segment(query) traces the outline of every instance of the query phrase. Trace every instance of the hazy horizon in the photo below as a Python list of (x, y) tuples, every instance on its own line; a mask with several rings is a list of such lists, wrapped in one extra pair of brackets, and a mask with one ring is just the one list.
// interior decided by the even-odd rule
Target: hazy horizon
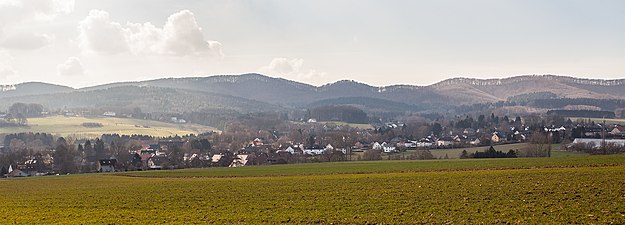
[(116, 82), (147, 80), (174, 77), (202, 77), (225, 74), (259, 73), (318, 86), (342, 80), (352, 80), (376, 86), (403, 84), (423, 86), (458, 77), (485, 79), (537, 74), (551, 74), (592, 79), (623, 79), (625, 73), (625, 1), (523, 1), (519, 2), (481, 1), (354, 1), (247, 1), (227, 0), (205, 1), (141, 0), (134, 1), (0, 0), (0, 84), (14, 84), (32, 81), (44, 82), (79, 88)]

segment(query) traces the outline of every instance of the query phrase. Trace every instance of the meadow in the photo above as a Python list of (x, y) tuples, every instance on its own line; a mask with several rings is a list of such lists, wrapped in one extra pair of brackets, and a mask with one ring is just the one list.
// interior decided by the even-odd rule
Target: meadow
[[(215, 128), (194, 124), (176, 124), (157, 121), (126, 118), (104, 117), (77, 117), (55, 116), (50, 117), (28, 118), (28, 127), (10, 127), (0, 128), (0, 134), (27, 132), (43, 132), (65, 137), (70, 136), (90, 138), (100, 137), (103, 134), (109, 134), (113, 133), (130, 135), (133, 134), (140, 134), (161, 137), (179, 135), (196, 134), (216, 130)], [(103, 127), (86, 127), (81, 125), (84, 123), (100, 123)]]
[(388, 161), (305, 164), (232, 168), (220, 168), (77, 175), (7, 179), (0, 180), (0, 217), (5, 223), (120, 224), (159, 224), (224, 223), (234, 224), (319, 223), (349, 224), (382, 223), (390, 224), (421, 223), (520, 223), (524, 224), (625, 223), (625, 155), (607, 156), (576, 156), (555, 158), (525, 159), (400, 161)]

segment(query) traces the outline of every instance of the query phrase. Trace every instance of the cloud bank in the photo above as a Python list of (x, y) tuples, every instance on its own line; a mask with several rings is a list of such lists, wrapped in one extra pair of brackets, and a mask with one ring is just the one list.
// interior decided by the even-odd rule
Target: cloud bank
[(284, 76), (288, 78), (303, 81), (312, 81), (319, 80), (323, 79), (326, 75), (326, 73), (321, 72), (311, 69), (304, 69), (304, 60), (300, 58), (291, 59), (285, 58), (275, 58), (266, 66), (264, 66), (259, 69), (259, 72), (264, 73), (271, 75), (277, 75)]
[(80, 22), (79, 29), (79, 46), (86, 52), (100, 54), (113, 54), (129, 52), (135, 55), (161, 55), (184, 56), (194, 55), (195, 56), (214, 56), (223, 57), (222, 44), (216, 41), (207, 40), (202, 32), (202, 28), (198, 25), (194, 15), (191, 11), (185, 10), (175, 13), (168, 17), (167, 21), (162, 28), (156, 26), (150, 23), (133, 23), (129, 22), (124, 25), (118, 22), (112, 21), (108, 12), (100, 10), (91, 10), (88, 16)]

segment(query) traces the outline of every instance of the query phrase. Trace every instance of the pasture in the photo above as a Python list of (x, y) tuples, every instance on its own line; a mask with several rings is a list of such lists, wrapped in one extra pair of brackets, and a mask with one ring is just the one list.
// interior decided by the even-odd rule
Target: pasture
[[(159, 137), (179, 135), (196, 134), (216, 130), (215, 128), (194, 124), (178, 124), (156, 121), (127, 118), (101, 117), (77, 117), (55, 116), (49, 116), (51, 117), (29, 118), (27, 127), (10, 127), (0, 128), (0, 134), (27, 132), (43, 132), (65, 137), (67, 136), (86, 137), (92, 138), (99, 137), (103, 134), (109, 134), (116, 133), (121, 135), (126, 134), (128, 135), (135, 134), (147, 135)], [(86, 127), (81, 125), (84, 123), (101, 123), (102, 127)]]
[(560, 224), (581, 223), (586, 224), (625, 223), (625, 155), (606, 156), (576, 156), (556, 158), (526, 159), (399, 161), (350, 162), (228, 168), (216, 168), (107, 174), (91, 174), (11, 179), (0, 179), (0, 218), (7, 223), (118, 224), (138, 224), (240, 223), (257, 224), (298, 223), (354, 224), (379, 223), (393, 224), (410, 223), (483, 223)]

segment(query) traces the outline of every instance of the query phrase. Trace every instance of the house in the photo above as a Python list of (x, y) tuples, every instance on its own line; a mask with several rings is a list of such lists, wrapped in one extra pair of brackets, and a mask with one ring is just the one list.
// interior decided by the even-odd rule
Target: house
[(13, 169), (12, 165), (10, 165), (8, 169), (8, 173), (5, 175), (8, 177), (25, 177), (29, 176), (29, 174), (18, 169)]
[(371, 146), (371, 149), (374, 150), (383, 150), (383, 149), (382, 145), (378, 142), (374, 142)]
[(263, 141), (259, 138), (255, 138), (252, 142), (252, 146), (260, 146), (264, 145)]
[(491, 137), (492, 144), (493, 143), (499, 143), (507, 141), (506, 135), (502, 132), (494, 132)]
[(452, 146), (454, 143), (454, 138), (447, 136), (445, 137), (440, 138), (436, 141), (436, 145), (440, 147)]
[(301, 154), (302, 151), (299, 145), (290, 145), (285, 149), (281, 150), (277, 150), (276, 153), (283, 153), (297, 154)]
[(407, 148), (409, 149), (413, 149), (417, 147), (417, 142), (415, 141), (406, 140), (406, 141), (399, 142), (397, 145), (399, 147)]
[(323, 154), (326, 150), (325, 148), (321, 148), (320, 146), (315, 145), (310, 148), (304, 149), (303, 152), (304, 154), (313, 155), (319, 155)]
[(480, 145), (481, 141), (480, 138), (474, 138), (476, 139), (471, 139), (469, 142), (470, 144), (476, 146)]
[(18, 169), (14, 169), (16, 170), (13, 170), (7, 174), (7, 177), (25, 177), (29, 176), (29, 174)]
[(96, 170), (99, 172), (115, 172), (115, 165), (117, 162), (117, 160), (115, 159), (100, 159), (102, 160), (98, 160), (98, 165), (97, 163)]
[(396, 146), (390, 143), (388, 143), (384, 142), (382, 145), (383, 151), (386, 153), (394, 153), (399, 152), (396, 148)]
[(416, 147), (419, 148), (429, 148), (433, 145), (433, 141), (431, 139), (427, 138), (423, 138), (416, 142)]
[(610, 131), (610, 135), (611, 134), (615, 136), (625, 136), (625, 127), (621, 126), (616, 126), (615, 128)]
[(167, 162), (167, 158), (163, 156), (160, 156), (156, 155), (151, 157), (150, 157), (147, 162), (147, 165), (148, 169), (155, 170), (160, 170), (164, 168), (163, 165)]
[(234, 158), (231, 152), (227, 151), (223, 151), (223, 152), (218, 154), (214, 154), (211, 158), (210, 163), (211, 161), (211, 166), (216, 167), (224, 167), (229, 166), (232, 162)]
[(38, 155), (30, 159), (25, 161), (24, 164), (17, 165), (17, 168), (22, 171), (28, 174), (31, 176), (41, 175), (43, 172), (45, 168), (41, 159), (42, 157), (39, 153)]
[(351, 152), (361, 152), (368, 148), (369, 148), (369, 143), (368, 143), (364, 141), (357, 141), (352, 148)]
[(593, 138), (591, 137), (599, 138), (601, 137), (603, 129), (601, 126), (587, 126), (583, 127), (583, 137), (588, 137)]
[(250, 154), (239, 154), (235, 156), (232, 162), (229, 166), (230, 167), (239, 167), (248, 165), (252, 165), (252, 160), (253, 162), (254, 155)]

